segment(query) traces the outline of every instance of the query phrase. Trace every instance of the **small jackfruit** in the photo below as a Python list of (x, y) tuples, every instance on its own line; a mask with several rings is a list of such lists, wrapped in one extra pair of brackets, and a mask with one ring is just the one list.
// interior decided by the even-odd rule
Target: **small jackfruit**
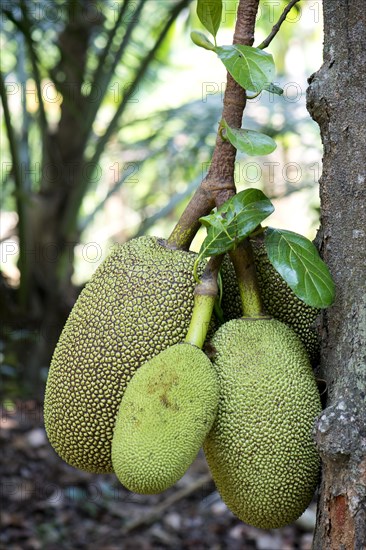
[(269, 319), (254, 320), (244, 318), (230, 321), (219, 328), (211, 341), (216, 354), (214, 364), (219, 379), (220, 395), (218, 410), (215, 422), (204, 444), (204, 451), (217, 488), (227, 506), (244, 522), (260, 528), (277, 528), (290, 523), (300, 516), (310, 502), (317, 484), (319, 467), (319, 459), (312, 437), (312, 428), (316, 417), (321, 411), (320, 399), (315, 379), (305, 350), (299, 339), (290, 328), (277, 320)]
[(51, 444), (62, 459), (73, 466), (90, 472), (105, 473), (113, 471), (111, 459), (111, 446), (113, 429), (119, 405), (126, 387), (137, 369), (144, 363), (166, 348), (183, 340), (186, 334), (193, 308), (195, 280), (192, 273), (196, 254), (167, 248), (162, 240), (152, 237), (140, 237), (120, 246), (101, 264), (81, 293), (66, 323), (54, 353), (47, 381), (44, 410), (46, 431)]
[[(302, 341), (313, 364), (317, 361), (319, 350), (319, 340), (315, 330), (313, 324), (318, 315), (320, 310), (306, 304), (299, 299), (272, 265), (268, 258), (263, 241), (253, 239), (251, 242), (253, 249), (257, 278), (265, 312), (272, 317), (286, 324), (293, 329)], [(222, 307), (225, 321), (242, 317), (242, 308), (238, 285), (236, 280), (234, 268), (230, 262), (226, 261), (223, 265), (222, 273), (223, 289)]]
[(210, 361), (201, 349), (186, 343), (173, 345), (150, 360), (138, 370), (129, 384), (120, 405), (113, 436), (112, 449), (112, 461), (115, 473), (123, 485), (131, 491), (144, 494), (158, 493), (168, 488), (181, 478), (195, 458), (215, 418), (219, 396), (218, 383), (215, 371)]

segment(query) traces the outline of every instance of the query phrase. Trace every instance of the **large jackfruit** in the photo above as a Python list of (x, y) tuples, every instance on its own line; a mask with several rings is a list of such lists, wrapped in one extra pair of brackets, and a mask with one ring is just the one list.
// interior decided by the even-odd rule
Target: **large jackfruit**
[[(257, 277), (265, 312), (269, 315), (291, 327), (304, 344), (312, 364), (316, 364), (319, 353), (319, 340), (313, 324), (318, 315), (320, 310), (306, 304), (298, 298), (269, 261), (263, 241), (252, 239), (251, 243), (253, 248)], [(223, 288), (222, 307), (225, 321), (238, 318), (243, 315), (239, 291), (234, 269), (230, 261), (223, 263), (222, 274)]]
[(279, 321), (267, 319), (253, 320), (244, 318), (233, 320), (221, 326), (212, 339), (212, 345), (216, 353), (214, 364), (219, 379), (220, 395), (218, 410), (215, 422), (204, 444), (204, 451), (217, 488), (227, 506), (244, 522), (260, 528), (277, 528), (292, 522), (301, 515), (311, 500), (318, 480), (319, 459), (312, 437), (312, 428), (316, 417), (321, 411), (320, 399), (315, 379), (305, 350), (301, 342), (291, 329)]
[(192, 273), (196, 254), (166, 248), (163, 241), (152, 237), (142, 237), (123, 244), (103, 262), (82, 291), (66, 323), (54, 353), (47, 382), (44, 409), (46, 430), (51, 444), (59, 455), (71, 465), (90, 472), (103, 473), (112, 472), (111, 449), (113, 429), (119, 405), (126, 387), (138, 367), (166, 348), (183, 340), (186, 334), (193, 308), (195, 283)]
[(145, 494), (158, 493), (168, 488), (180, 479), (194, 460), (215, 418), (219, 396), (218, 382), (215, 371), (210, 361), (201, 349), (186, 343), (181, 343), (168, 348), (139, 368), (127, 387), (118, 412), (112, 443), (112, 460), (115, 473), (123, 485), (132, 491)]

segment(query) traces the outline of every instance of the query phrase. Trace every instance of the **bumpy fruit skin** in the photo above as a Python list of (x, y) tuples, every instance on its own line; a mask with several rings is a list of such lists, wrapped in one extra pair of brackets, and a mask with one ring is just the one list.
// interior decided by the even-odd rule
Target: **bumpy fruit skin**
[(202, 444), (214, 421), (219, 397), (218, 381), (212, 364), (203, 351), (187, 343), (172, 346), (150, 360), (137, 371), (126, 390), (120, 406), (115, 426), (112, 447), (112, 460), (115, 473), (123, 485), (133, 492), (145, 494), (159, 493), (170, 487), (180, 479), (194, 460)]
[(81, 293), (66, 323), (54, 353), (47, 381), (44, 410), (46, 431), (51, 444), (62, 459), (73, 466), (89, 472), (104, 473), (113, 471), (111, 459), (111, 445), (114, 425), (119, 405), (126, 387), (134, 373), (141, 365), (166, 348), (183, 340), (186, 334), (193, 307), (193, 293), (195, 284), (192, 272), (196, 255), (182, 251), (174, 251), (163, 246), (164, 242), (152, 237), (141, 237), (123, 244), (103, 262)]
[[(291, 327), (304, 344), (312, 364), (316, 365), (319, 353), (319, 340), (315, 330), (313, 324), (318, 315), (320, 310), (306, 304), (299, 299), (271, 264), (268, 258), (263, 241), (252, 239), (251, 243), (253, 248), (257, 277), (265, 311), (269, 315)], [(222, 276), (224, 291), (222, 301), (222, 306), (225, 321), (242, 317), (241, 300), (233, 266), (229, 261), (223, 263)]]
[(204, 443), (204, 451), (217, 488), (228, 507), (244, 522), (260, 528), (277, 528), (290, 523), (300, 516), (310, 502), (317, 484), (319, 467), (319, 459), (312, 437), (312, 428), (316, 417), (321, 411), (320, 399), (315, 379), (305, 350), (299, 339), (289, 327), (274, 319), (252, 320), (244, 318), (231, 321), (221, 326), (212, 339), (212, 344), (217, 353), (214, 362), (220, 385), (220, 397), (217, 415), (213, 427)]

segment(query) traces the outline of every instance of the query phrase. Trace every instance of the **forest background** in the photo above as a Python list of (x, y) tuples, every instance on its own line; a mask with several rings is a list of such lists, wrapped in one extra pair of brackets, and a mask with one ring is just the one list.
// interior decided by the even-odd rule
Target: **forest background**
[[(1, 301), (4, 319), (1, 336), (4, 356), (1, 372), (8, 395), (41, 396), (52, 351), (67, 315), (82, 287), (114, 245), (141, 234), (168, 235), (193, 192), (206, 173), (214, 145), (226, 79), (225, 69), (215, 57), (193, 45), (188, 32), (201, 26), (195, 13), (195, 2), (136, 1), (115, 3), (55, 2), (2, 4), (2, 85), (10, 121), (3, 115), (1, 129), (2, 208), (1, 215)], [(306, 111), (305, 98), (308, 77), (321, 65), (322, 35), (321, 2), (306, 1), (292, 9), (271, 47), (276, 62), (278, 83), (285, 91), (281, 97), (266, 93), (247, 103), (246, 127), (264, 132), (277, 139), (278, 147), (270, 156), (254, 158), (239, 153), (236, 165), (236, 183), (238, 191), (250, 187), (259, 188), (274, 201), (276, 212), (270, 223), (314, 238), (319, 220), (318, 180), (321, 173), (321, 145), (318, 127)], [(287, 3), (275, 0), (262, 2), (257, 20), (257, 43), (264, 39)], [(220, 42), (231, 42), (237, 2), (225, 1)], [(192, 245), (198, 250), (202, 231)]]

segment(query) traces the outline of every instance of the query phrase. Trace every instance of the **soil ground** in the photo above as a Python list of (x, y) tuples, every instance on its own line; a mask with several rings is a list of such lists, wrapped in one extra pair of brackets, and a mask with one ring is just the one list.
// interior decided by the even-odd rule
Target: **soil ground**
[(131, 493), (123, 488), (114, 475), (94, 475), (79, 471), (63, 462), (55, 453), (48, 442), (44, 429), (41, 404), (29, 400), (10, 404), (2, 410), (0, 419), (2, 456), (1, 477), (1, 523), (0, 550), (143, 550), (162, 549), (184, 550), (310, 550), (315, 511), (315, 503), (311, 506), (298, 522), (285, 528), (267, 531), (248, 526), (234, 517), (221, 500), (211, 479), (204, 457), (201, 452), (184, 477), (172, 488), (159, 495), (143, 496)]

